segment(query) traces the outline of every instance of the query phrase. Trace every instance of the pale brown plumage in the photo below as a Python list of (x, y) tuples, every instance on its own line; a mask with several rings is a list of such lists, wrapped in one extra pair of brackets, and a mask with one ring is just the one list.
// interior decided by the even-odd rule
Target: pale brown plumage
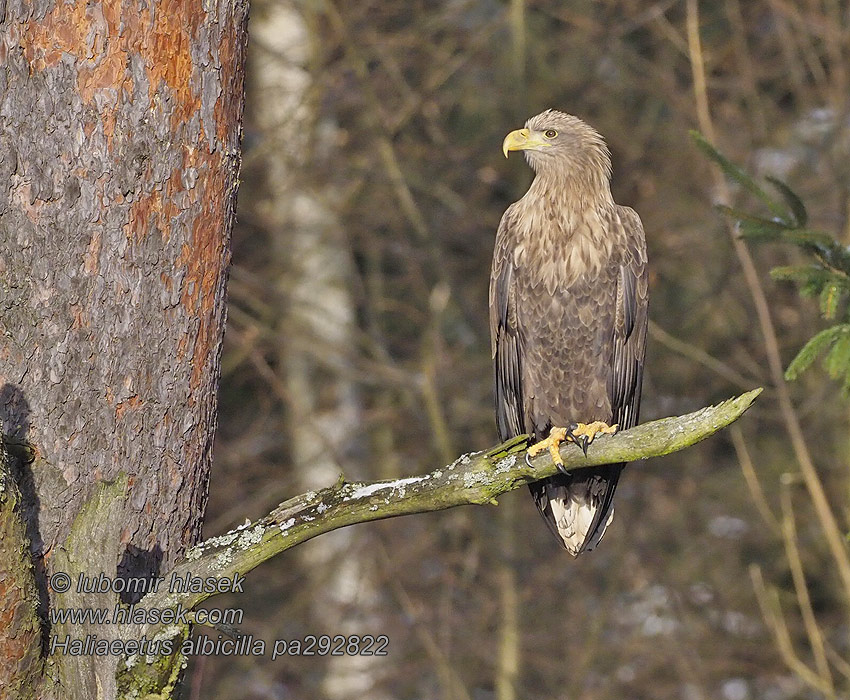
[[(626, 430), (638, 421), (646, 333), (648, 292), (645, 242), (641, 220), (632, 209), (614, 204), (610, 190), (611, 160), (602, 136), (578, 118), (551, 109), (530, 119), (524, 128), (506, 137), (504, 150), (523, 150), (536, 175), (525, 196), (506, 210), (497, 232), (490, 286), (490, 327), (495, 370), (497, 427), (502, 440), (528, 432), (536, 442), (548, 436), (551, 427), (600, 420)], [(598, 544), (611, 519), (613, 493), (624, 464), (613, 464), (548, 478), (530, 485), (535, 501), (550, 529), (568, 551), (575, 555)]]

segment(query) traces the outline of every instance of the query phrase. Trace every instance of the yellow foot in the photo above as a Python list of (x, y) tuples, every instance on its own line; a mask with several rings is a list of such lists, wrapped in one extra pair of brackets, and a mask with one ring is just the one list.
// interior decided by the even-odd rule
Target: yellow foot
[(616, 434), (618, 427), (617, 423), (611, 426), (601, 421), (596, 421), (588, 424), (580, 423), (572, 424), (567, 431), (567, 435), (570, 439), (581, 447), (586, 457), (588, 447), (599, 434)]
[(596, 421), (588, 424), (582, 423), (573, 423), (568, 428), (558, 427), (552, 427), (549, 437), (533, 445), (528, 448), (528, 456), (533, 457), (547, 448), (554, 463), (560, 467), (564, 466), (559, 449), (561, 443), (568, 441), (575, 443), (581, 448), (586, 457), (588, 447), (599, 434), (613, 434), (617, 432), (618, 424), (611, 426), (601, 421)]
[(554, 463), (560, 467), (563, 467), (563, 461), (560, 454), (559, 449), (560, 444), (566, 440), (568, 429), (564, 428), (553, 427), (550, 431), (549, 437), (529, 447), (527, 451), (529, 457), (533, 457), (548, 448), (551, 457)]

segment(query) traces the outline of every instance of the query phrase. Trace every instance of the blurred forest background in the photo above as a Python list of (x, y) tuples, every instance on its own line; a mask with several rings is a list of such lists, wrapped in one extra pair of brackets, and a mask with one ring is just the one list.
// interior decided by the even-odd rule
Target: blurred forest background
[[(376, 479), (419, 474), (495, 443), (486, 289), (495, 230), (505, 207), (523, 194), (532, 174), (520, 156), (506, 162), (499, 147), (505, 134), (547, 107), (575, 113), (603, 133), (613, 153), (615, 200), (635, 208), (644, 220), (650, 254), (652, 325), (641, 420), (686, 412), (757, 386), (767, 387), (759, 402), (736, 426), (687, 451), (628, 468), (619, 488), (615, 518), (600, 548), (573, 561), (550, 536), (525, 489), (504, 496), (499, 505), (395, 519), (330, 533), (276, 558), (249, 576), (244, 596), (210, 602), (245, 609), (241, 631), (267, 641), (321, 634), (389, 635), (387, 657), (240, 658), (198, 657), (187, 669), (186, 697), (261, 700), (431, 699), (462, 700), (662, 698), (739, 700), (850, 697), (850, 591), (820, 506), (811, 500), (813, 473), (828, 498), (846, 557), (850, 499), (850, 402), (819, 367), (786, 387), (776, 373), (824, 325), (816, 301), (801, 299), (793, 285), (771, 281), (769, 270), (805, 258), (798, 250), (777, 245), (744, 248), (713, 204), (751, 205), (692, 144), (687, 131), (700, 128), (727, 155), (756, 175), (782, 178), (805, 199), (813, 225), (850, 244), (849, 9), (845, 0), (441, 0), (254, 0), (252, 11), (243, 170), (231, 276), (219, 423), (206, 536), (219, 534), (301, 492), (347, 478)], [(766, 297), (773, 331), (759, 305)]]

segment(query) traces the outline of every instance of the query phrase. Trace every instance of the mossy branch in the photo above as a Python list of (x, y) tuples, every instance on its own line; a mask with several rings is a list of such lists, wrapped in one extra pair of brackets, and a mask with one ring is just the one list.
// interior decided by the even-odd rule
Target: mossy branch
[[(524, 458), (526, 442), (522, 436), (487, 451), (463, 455), (452, 463), (420, 476), (369, 483), (348, 483), (342, 478), (334, 485), (316, 492), (308, 492), (284, 502), (268, 515), (255, 523), (248, 523), (225, 535), (212, 538), (192, 549), (171, 575), (226, 578), (244, 574), (277, 554), (323, 533), (353, 524), (403, 515), (441, 510), (462, 505), (495, 503), (498, 496), (528, 483), (558, 473), (548, 454), (538, 455), (529, 467)], [(686, 415), (653, 421), (614, 435), (600, 437), (591, 446), (586, 458), (574, 444), (563, 445), (561, 452), (566, 467), (571, 470), (618, 462), (633, 462), (669, 454), (695, 444), (736, 420), (749, 408), (762, 390), (755, 389), (740, 396)], [(211, 595), (207, 592), (174, 594), (164, 590), (146, 596), (140, 605), (148, 608), (170, 608), (179, 604), (189, 610)]]

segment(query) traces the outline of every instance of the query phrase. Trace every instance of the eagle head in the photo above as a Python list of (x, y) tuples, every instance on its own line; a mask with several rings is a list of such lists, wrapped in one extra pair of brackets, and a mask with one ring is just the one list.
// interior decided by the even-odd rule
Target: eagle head
[(550, 108), (526, 121), (524, 128), (510, 132), (503, 141), (503, 152), (506, 158), (510, 151), (524, 151), (526, 159), (535, 172), (542, 175), (580, 175), (589, 172), (602, 174), (607, 181), (611, 178), (611, 162), (610, 153), (604, 140), (598, 132), (579, 118)]

